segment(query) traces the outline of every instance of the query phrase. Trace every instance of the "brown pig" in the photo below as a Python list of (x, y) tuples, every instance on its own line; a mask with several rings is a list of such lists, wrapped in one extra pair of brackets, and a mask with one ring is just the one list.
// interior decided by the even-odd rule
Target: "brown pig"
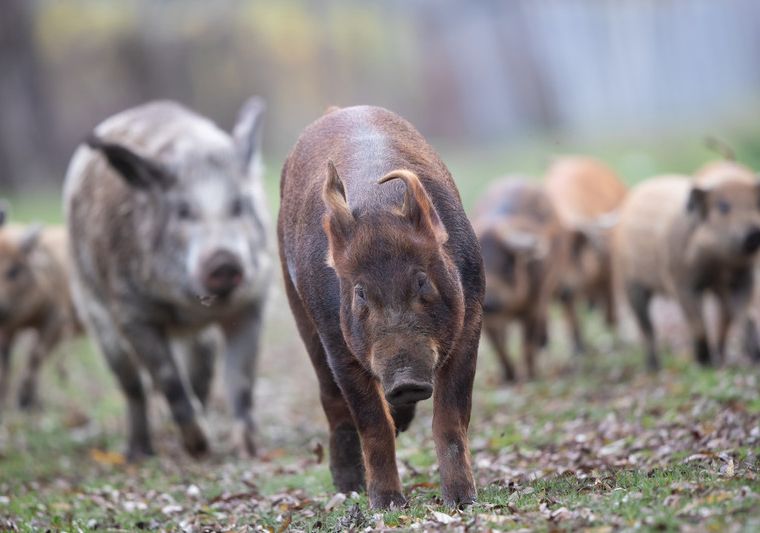
[(24, 226), (3, 224), (5, 216), (2, 212), (0, 221), (0, 409), (8, 394), (11, 352), (15, 340), (21, 332), (32, 331), (36, 334), (28, 359), (19, 390), (19, 405), (24, 409), (37, 403), (37, 384), (39, 369), (44, 360), (65, 340), (81, 330), (73, 306), (68, 278), (69, 265), (65, 230), (61, 227)]
[(617, 212), (627, 192), (626, 187), (612, 169), (592, 157), (567, 156), (556, 159), (546, 172), (544, 183), (545, 189), (556, 209), (562, 223), (568, 233), (567, 256), (559, 284), (558, 295), (572, 334), (576, 354), (583, 353), (586, 348), (577, 314), (576, 304), (578, 296), (601, 306), (608, 326), (615, 329), (617, 323), (615, 297), (612, 279), (611, 254), (611, 231), (617, 220)]
[(330, 467), (335, 485), (342, 493), (366, 488), (372, 508), (386, 508), (405, 504), (395, 458), (395, 435), (410, 425), (417, 402), (434, 396), (433, 434), (439, 461), (443, 501), (448, 505), (467, 504), (476, 497), (467, 436), (480, 327), (484, 281), (478, 244), (449, 171), (431, 147), (410, 123), (385, 108), (361, 106), (330, 111), (305, 129), (287, 159), (282, 172), (278, 234), (281, 262), (290, 305), (318, 378), (323, 405), (330, 427)]
[(512, 381), (517, 377), (508, 353), (507, 327), (510, 322), (518, 322), (522, 325), (523, 339), (522, 346), (527, 373), (530, 378), (535, 377), (535, 354), (544, 343), (548, 307), (559, 280), (561, 251), (565, 242), (559, 219), (551, 202), (540, 186), (518, 178), (504, 178), (491, 185), (476, 209), (475, 229), (480, 242), (486, 276), (486, 294), (483, 307), (485, 333), (501, 361), (505, 380)]
[[(620, 220), (614, 235), (615, 259), (617, 274), (645, 339), (649, 368), (654, 370), (660, 367), (648, 302), (655, 293), (670, 295), (678, 301), (688, 322), (693, 340), (695, 358), (703, 365), (711, 365), (720, 361), (724, 355), (727, 333), (735, 317), (744, 311), (752, 294), (754, 258), (760, 244), (760, 189), (756, 183), (738, 179), (728, 180), (706, 187), (686, 176), (671, 175), (647, 180), (632, 189), (622, 207)], [(711, 356), (702, 309), (703, 297), (708, 291), (718, 298), (721, 314), (715, 357)]]
[[(759, 176), (753, 170), (746, 166), (733, 160), (715, 160), (704, 165), (695, 173), (695, 179), (701, 186), (710, 187), (728, 180), (741, 180), (751, 184), (757, 182)], [(756, 282), (754, 288), (752, 302), (745, 321), (744, 330), (743, 348), (753, 361), (760, 362), (760, 339), (758, 335), (757, 323), (760, 318), (760, 288)], [(755, 270), (756, 275), (760, 268), (756, 261)]]
[(756, 182), (758, 178), (757, 174), (750, 168), (738, 162), (729, 160), (718, 160), (705, 163), (695, 174), (695, 180), (701, 185), (705, 187), (710, 187), (722, 182), (729, 180), (741, 180), (750, 183)]

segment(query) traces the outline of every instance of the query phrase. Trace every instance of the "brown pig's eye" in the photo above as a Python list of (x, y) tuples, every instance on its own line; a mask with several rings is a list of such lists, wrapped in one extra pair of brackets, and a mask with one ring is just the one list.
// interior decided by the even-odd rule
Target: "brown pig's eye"
[(354, 288), (354, 293), (356, 300), (360, 303), (364, 303), (366, 300), (365, 289), (360, 285), (356, 285)]
[(429, 280), (428, 276), (423, 272), (418, 272), (415, 276), (414, 287), (419, 295), (423, 297), (429, 296), (433, 294), (433, 289), (432, 285)]

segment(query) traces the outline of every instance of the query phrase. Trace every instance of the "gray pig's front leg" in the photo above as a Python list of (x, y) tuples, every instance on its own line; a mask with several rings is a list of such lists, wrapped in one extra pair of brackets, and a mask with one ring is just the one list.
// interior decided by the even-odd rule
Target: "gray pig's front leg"
[(256, 452), (254, 437), (255, 427), (253, 416), (253, 386), (255, 375), (256, 362), (258, 355), (262, 322), (262, 305), (258, 303), (230, 321), (223, 327), (227, 338), (227, 351), (225, 361), (225, 383), (233, 415), (235, 419), (234, 439), (237, 452), (244, 456), (254, 456)]
[(196, 411), (181, 378), (177, 364), (173, 356), (167, 339), (164, 332), (154, 326), (143, 323), (130, 323), (123, 328), (126, 337), (132, 345), (135, 353), (147, 368), (154, 382), (164, 394), (170, 407), (171, 413), (181, 432), (185, 449), (191, 455), (197, 457), (205, 454), (208, 450), (208, 443), (205, 433), (199, 423)]

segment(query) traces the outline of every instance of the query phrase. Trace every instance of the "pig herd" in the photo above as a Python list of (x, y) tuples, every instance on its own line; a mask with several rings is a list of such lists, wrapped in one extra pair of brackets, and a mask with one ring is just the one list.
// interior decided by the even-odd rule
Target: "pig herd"
[[(695, 360), (707, 366), (724, 361), (729, 329), (739, 323), (748, 355), (759, 360), (758, 334), (751, 316), (756, 253), (760, 245), (760, 189), (756, 174), (734, 161), (716, 161), (690, 176), (671, 175), (648, 179), (629, 191), (611, 169), (588, 157), (562, 157), (551, 161), (541, 182), (513, 176), (493, 182), (475, 209), (472, 226), (466, 215), (455, 182), (439, 156), (410, 123), (384, 108), (364, 106), (331, 109), (304, 130), (283, 165), (276, 232), (285, 291), (299, 332), (316, 374), (330, 435), (330, 468), (336, 488), (342, 492), (366, 490), (372, 507), (386, 508), (405, 504), (395, 458), (395, 436), (412, 422), (417, 402), (432, 397), (434, 437), (444, 501), (450, 505), (468, 504), (476, 498), (467, 437), (481, 324), (498, 358), (505, 381), (538, 375), (537, 356), (550, 341), (549, 310), (555, 302), (562, 308), (574, 354), (589, 351), (578, 314), (582, 305), (600, 311), (609, 328), (616, 331), (619, 299), (627, 301), (641, 332), (648, 366), (654, 371), (661, 365), (649, 305), (653, 295), (667, 295), (679, 303), (691, 333)], [(267, 292), (273, 278), (271, 232), (261, 177), (262, 99), (245, 102), (232, 133), (225, 133), (207, 119), (171, 101), (149, 103), (112, 116), (96, 127), (72, 156), (63, 187), (66, 228), (6, 224), (6, 209), (0, 209), (0, 403), (7, 399), (13, 341), (26, 330), (35, 333), (18, 389), (20, 406), (35, 405), (39, 365), (66, 339), (87, 330), (105, 357), (127, 399), (127, 456), (132, 461), (154, 453), (147, 407), (148, 386), (164, 394), (187, 453), (197, 457), (209, 452), (209, 439), (200, 416), (208, 398), (217, 354), (222, 354), (236, 451), (254, 456), (253, 385)], [(709, 342), (702, 300), (709, 292), (717, 298), (719, 314), (716, 340)], [(524, 369), (519, 372), (510, 357), (507, 331), (511, 322), (520, 325)]]

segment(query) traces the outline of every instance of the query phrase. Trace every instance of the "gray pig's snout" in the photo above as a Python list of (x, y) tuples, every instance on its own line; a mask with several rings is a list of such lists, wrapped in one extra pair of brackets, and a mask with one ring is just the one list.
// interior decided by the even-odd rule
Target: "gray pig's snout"
[(228, 296), (242, 281), (244, 270), (243, 266), (239, 258), (231, 252), (223, 250), (213, 253), (206, 261), (203, 268), (203, 285), (207, 292), (211, 295), (222, 297)]
[(747, 235), (745, 237), (743, 245), (744, 252), (748, 254), (754, 254), (760, 247), (760, 228), (755, 227), (748, 231)]

